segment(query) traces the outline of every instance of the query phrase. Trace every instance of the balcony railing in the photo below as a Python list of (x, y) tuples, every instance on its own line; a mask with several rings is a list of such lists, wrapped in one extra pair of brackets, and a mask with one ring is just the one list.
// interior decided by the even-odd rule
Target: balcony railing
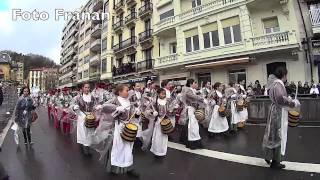
[(130, 13), (128, 16), (125, 17), (125, 24), (130, 24), (128, 23), (135, 21), (133, 20), (137, 19), (137, 13), (135, 12)]
[(176, 27), (172, 25), (174, 25), (177, 23), (182, 22), (188, 20), (192, 18), (198, 17), (202, 17), (202, 15), (207, 13), (216, 11), (217, 10), (246, 0), (213, 0), (207, 3), (196, 7), (181, 13), (175, 16), (169, 17), (162, 20), (161, 20), (155, 24), (155, 32), (161, 31), (163, 27), (164, 28), (171, 27)]
[(91, 41), (91, 46), (89, 47), (93, 50), (97, 50), (97, 52), (100, 48), (101, 44), (101, 39), (98, 39), (94, 40), (92, 43)]
[(123, 25), (123, 20), (119, 20), (119, 21), (113, 24), (113, 28), (115, 32), (116, 31), (120, 29)]
[(158, 58), (159, 64), (163, 64), (173, 62), (173, 61), (177, 61), (178, 59), (178, 55), (176, 54), (170, 54), (172, 55), (165, 56)]
[(99, 62), (101, 58), (101, 56), (102, 55), (99, 54), (95, 55), (90, 58), (90, 62), (91, 64), (95, 64)]
[(139, 33), (139, 42), (142, 42), (147, 40), (151, 38), (152, 38), (153, 30), (154, 29), (149, 29), (143, 32)]
[(121, 10), (124, 5), (124, 1), (122, 0), (121, 0), (119, 2), (115, 4), (114, 9), (116, 11), (117, 11)]
[(95, 0), (93, 3), (92, 9), (94, 12), (98, 10), (103, 8), (103, 0)]
[(254, 47), (261, 46), (265, 46), (281, 44), (285, 44), (289, 43), (289, 32), (279, 32), (281, 33), (277, 33), (269, 34), (257, 37), (252, 38), (252, 42)]
[(312, 9), (314, 10), (310, 10), (310, 14), (311, 22), (313, 26), (320, 26), (320, 9)]
[(126, 3), (129, 8), (136, 4), (136, 0), (126, 0)]
[(89, 77), (91, 78), (89, 79), (99, 79), (100, 77), (100, 72), (92, 72), (94, 73), (90, 73)]
[(155, 60), (153, 59), (147, 59), (149, 60), (140, 61), (142, 62), (137, 62), (137, 68), (136, 68), (138, 72), (145, 71), (153, 69)]
[(153, 4), (151, 3), (147, 3), (145, 4), (141, 7), (139, 9), (139, 16), (143, 16), (149, 12), (152, 12), (153, 10)]
[(125, 64), (124, 64), (118, 67), (113, 67), (113, 76), (119, 76), (127, 74), (134, 73), (136, 72), (136, 68), (135, 63), (127, 63)]
[(98, 33), (99, 34), (98, 32), (101, 32), (102, 26), (101, 24), (96, 24), (98, 25), (94, 26), (91, 32), (91, 34), (95, 35), (96, 34)]
[(133, 46), (137, 44), (136, 37), (137, 36), (132, 36), (134, 37), (128, 38), (128, 39), (121, 42), (120, 43), (113, 46), (113, 50), (116, 52), (120, 51), (129, 47)]

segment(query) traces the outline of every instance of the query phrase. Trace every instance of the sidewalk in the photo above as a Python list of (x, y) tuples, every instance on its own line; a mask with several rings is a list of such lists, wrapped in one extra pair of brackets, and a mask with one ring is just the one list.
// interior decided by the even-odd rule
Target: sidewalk
[[(5, 87), (7, 88), (3, 89), (4, 99), (2, 104), (0, 107), (0, 134), (6, 126), (10, 118), (12, 117), (13, 113), (16, 103), (18, 97), (17, 96), (16, 91), (16, 87), (12, 86), (13, 87)], [(8, 111), (11, 114), (7, 114)]]

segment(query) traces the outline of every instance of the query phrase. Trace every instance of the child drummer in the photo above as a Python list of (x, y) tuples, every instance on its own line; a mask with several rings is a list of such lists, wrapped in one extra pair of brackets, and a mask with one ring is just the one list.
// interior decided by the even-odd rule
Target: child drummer
[[(165, 157), (167, 152), (168, 136), (168, 135), (163, 133), (161, 129), (161, 124), (160, 122), (164, 119), (168, 119), (169, 117), (173, 117), (173, 112), (174, 110), (172, 104), (169, 99), (166, 98), (166, 90), (162, 88), (157, 91), (158, 96), (153, 103), (153, 108), (156, 110), (152, 113), (155, 117), (155, 122), (153, 130), (152, 139), (152, 143), (150, 151), (154, 154), (156, 158), (158, 158)], [(172, 122), (170, 118), (170, 122)]]
[(115, 125), (109, 127), (111, 128), (108, 130), (111, 132), (107, 139), (105, 140), (106, 144), (105, 150), (106, 154), (104, 153), (107, 172), (114, 174), (126, 174), (130, 176), (135, 178), (139, 178), (139, 174), (133, 169), (133, 156), (132, 152), (134, 143), (126, 141), (121, 137), (122, 130), (127, 122), (128, 124), (132, 118), (135, 114), (140, 115), (141, 113), (139, 109), (135, 108), (133, 104), (130, 103), (129, 96), (129, 90), (128, 86), (121, 84), (116, 87), (115, 92), (116, 97), (104, 104), (101, 110), (104, 113), (110, 116), (104, 121), (108, 121)]

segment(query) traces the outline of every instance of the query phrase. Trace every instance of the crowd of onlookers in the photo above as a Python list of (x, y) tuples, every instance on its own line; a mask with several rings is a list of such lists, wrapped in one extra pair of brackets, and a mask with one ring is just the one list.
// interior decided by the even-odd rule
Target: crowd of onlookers
[[(306, 82), (303, 84), (300, 80), (297, 85), (295, 82), (291, 81), (290, 83), (288, 82), (285, 83), (285, 85), (287, 92), (288, 95), (291, 95), (296, 93), (296, 89), (298, 86), (298, 94), (301, 95), (319, 95), (320, 89), (320, 83), (317, 84), (312, 81), (311, 83)], [(249, 83), (249, 84), (247, 87), (248, 93), (253, 96), (266, 95), (266, 88), (265, 90), (266, 85), (262, 86), (259, 81), (260, 80), (256, 80), (254, 84), (253, 83)]]

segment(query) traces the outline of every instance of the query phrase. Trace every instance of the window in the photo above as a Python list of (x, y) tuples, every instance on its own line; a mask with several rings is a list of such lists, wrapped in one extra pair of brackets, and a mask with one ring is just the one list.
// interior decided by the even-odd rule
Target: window
[(281, 31), (280, 30), (280, 29), (277, 17), (273, 17), (273, 18), (264, 19), (263, 21), (264, 29), (265, 33), (267, 34), (277, 32)]
[(107, 67), (106, 69), (107, 65), (107, 61), (108, 60), (104, 59), (103, 58), (102, 63), (101, 69), (102, 73), (106, 73), (107, 71)]
[(173, 43), (171, 43), (169, 44), (170, 48), (170, 54), (175, 54), (177, 51), (177, 43), (175, 42)]
[(145, 22), (145, 30), (150, 30), (151, 28), (151, 23), (150, 19), (147, 19)]
[(201, 5), (201, 0), (192, 0), (192, 8), (194, 8)]
[(90, 32), (91, 28), (88, 28), (85, 32), (85, 36), (87, 36)]
[(132, 54), (128, 56), (130, 57), (129, 58), (131, 63), (135, 63), (136, 59), (136, 54)]
[(225, 44), (229, 44), (239, 42), (243, 41), (242, 40), (241, 35), (240, 24), (240, 20), (238, 16), (237, 17), (233, 17), (222, 21), (223, 30), (224, 34)]
[(201, 88), (201, 84), (203, 88), (205, 85), (205, 83), (210, 82), (211, 84), (211, 73), (202, 73), (198, 74), (198, 83)]
[(208, 24), (201, 27), (203, 33), (204, 47), (204, 48), (208, 48), (216, 46), (219, 46), (219, 41), (218, 28), (217, 23), (210, 23), (212, 24)]
[(117, 62), (118, 67), (122, 66), (123, 64), (123, 58), (118, 59), (116, 60)]
[(102, 50), (106, 50), (107, 48), (107, 38), (104, 38), (102, 41)]
[(87, 70), (86, 69), (83, 73), (83, 78), (87, 78), (89, 75), (89, 71)]
[(189, 52), (199, 50), (199, 39), (198, 32), (197, 28), (195, 28), (184, 32), (186, 39), (186, 52)]
[(112, 36), (111, 39), (111, 45), (113, 48), (114, 44), (114, 36)]
[(82, 72), (79, 72), (78, 75), (78, 79), (82, 79)]
[(84, 46), (84, 50), (87, 50), (88, 49), (90, 45), (89, 41), (87, 42), (86, 42)]
[(130, 33), (131, 37), (134, 37), (135, 35), (135, 27), (133, 27), (130, 29)]
[(88, 63), (90, 60), (90, 56), (88, 55), (84, 57), (84, 64)]
[(165, 12), (161, 14), (160, 15), (160, 20), (170, 17), (174, 16), (174, 9), (172, 9), (170, 10)]
[(235, 70), (229, 71), (229, 83), (239, 83), (244, 80), (246, 81), (246, 71), (245, 69), (241, 69), (239, 70)]
[(79, 51), (80, 53), (84, 51), (84, 48), (82, 44), (79, 49)]

